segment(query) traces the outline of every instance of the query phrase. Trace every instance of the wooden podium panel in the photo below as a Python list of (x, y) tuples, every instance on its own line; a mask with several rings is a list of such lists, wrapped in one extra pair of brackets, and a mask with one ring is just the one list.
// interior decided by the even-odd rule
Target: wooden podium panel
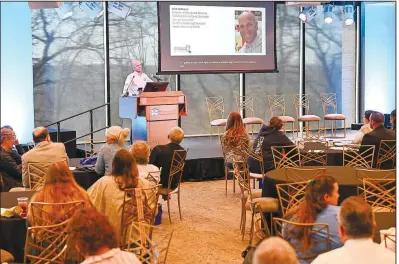
[(167, 136), (171, 128), (177, 126), (177, 120), (162, 120), (164, 121), (151, 122), (147, 122), (147, 135), (148, 141), (155, 142), (159, 144), (165, 144), (169, 143), (169, 140)]
[(140, 96), (140, 106), (157, 105), (162, 105), (181, 104), (185, 104), (185, 99), (184, 94), (180, 91), (169, 91), (167, 92), (143, 92)]
[(146, 120), (148, 121), (152, 121), (169, 120), (173, 119), (177, 120), (179, 118), (178, 105), (152, 105), (146, 107)]

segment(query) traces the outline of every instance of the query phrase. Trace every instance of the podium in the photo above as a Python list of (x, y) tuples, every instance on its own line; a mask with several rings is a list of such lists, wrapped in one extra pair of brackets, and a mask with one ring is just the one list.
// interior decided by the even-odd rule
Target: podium
[(168, 140), (167, 136), (171, 128), (177, 126), (177, 121), (180, 116), (187, 115), (187, 105), (186, 96), (180, 91), (169, 91), (147, 92), (145, 88), (143, 92), (138, 96), (119, 97), (119, 114), (121, 118), (126, 118), (131, 119), (132, 123), (131, 132), (131, 144), (135, 140), (140, 140), (147, 141), (151, 148), (158, 144), (167, 144)]

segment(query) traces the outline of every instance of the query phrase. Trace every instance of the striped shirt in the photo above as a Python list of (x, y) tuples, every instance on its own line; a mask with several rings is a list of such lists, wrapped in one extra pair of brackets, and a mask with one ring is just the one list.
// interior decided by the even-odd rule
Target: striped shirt
[(118, 248), (115, 248), (101, 255), (87, 257), (81, 264), (141, 264), (141, 263), (137, 257), (132, 253), (124, 251), (122, 251)]

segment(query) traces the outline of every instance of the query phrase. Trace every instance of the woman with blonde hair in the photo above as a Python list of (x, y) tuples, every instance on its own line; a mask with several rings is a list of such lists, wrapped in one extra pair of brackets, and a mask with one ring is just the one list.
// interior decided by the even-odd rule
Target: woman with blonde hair
[(97, 161), (95, 167), (96, 172), (99, 176), (108, 175), (109, 173), (113, 158), (116, 152), (124, 147), (126, 138), (130, 135), (130, 130), (126, 128), (122, 129), (121, 127), (117, 126), (110, 126), (106, 131), (106, 143), (101, 149), (98, 155)]
[[(141, 188), (145, 189), (153, 187), (147, 180), (139, 177), (139, 173), (136, 162), (130, 152), (124, 149), (120, 149), (115, 154), (112, 164), (112, 168), (111, 175), (106, 175), (101, 178), (88, 189), (88, 193), (91, 198), (96, 209), (101, 213), (108, 217), (111, 223), (119, 235), (121, 232), (121, 222), (124, 197), (124, 190), (128, 188)], [(156, 204), (153, 205), (155, 208)]]
[[(72, 173), (67, 165), (64, 161), (53, 163), (48, 169), (45, 178), (44, 184), (40, 191), (34, 194), (30, 202), (55, 203), (65, 203), (77, 201), (84, 201), (84, 208), (92, 207), (92, 204), (88, 195), (85, 190), (78, 185), (75, 180)], [(44, 206), (43, 211), (39, 210), (33, 212), (31, 207), (29, 204), (28, 215), (28, 219), (31, 224), (36, 226), (43, 224), (36, 220), (41, 218), (47, 222), (54, 222), (54, 219), (57, 219), (57, 222), (62, 222), (72, 216), (68, 213), (71, 208), (71, 206), (66, 205), (62, 207), (58, 206)], [(32, 219), (34, 215), (36, 219)]]
[[(142, 141), (135, 141), (132, 146), (131, 145), (130, 151), (137, 163), (138, 170), (139, 172), (139, 176), (142, 178), (147, 179), (149, 175), (150, 172), (152, 176), (158, 176), (155, 178), (159, 183), (159, 169), (155, 165), (149, 164), (150, 154), (150, 148), (148, 144), (146, 142)], [(158, 173), (152, 173), (154, 172), (158, 172)]]

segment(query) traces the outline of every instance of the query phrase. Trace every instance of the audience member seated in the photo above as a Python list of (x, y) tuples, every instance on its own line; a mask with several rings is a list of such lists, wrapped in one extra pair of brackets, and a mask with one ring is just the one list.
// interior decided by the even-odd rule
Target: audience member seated
[[(140, 178), (136, 162), (130, 152), (124, 149), (121, 149), (115, 153), (114, 159), (112, 163), (112, 168), (111, 175), (107, 175), (101, 178), (97, 181), (88, 189), (88, 193), (98, 211), (108, 217), (111, 223), (115, 228), (119, 235), (121, 232), (121, 221), (124, 198), (124, 190), (127, 188), (150, 188), (153, 186), (146, 179)], [(154, 203), (153, 207), (157, 206)], [(131, 236), (137, 235), (136, 233)]]
[(371, 206), (366, 203), (361, 197), (349, 197), (343, 201), (337, 217), (339, 234), (345, 246), (320, 255), (311, 264), (333, 264), (337, 263), (344, 264), (374, 264), (378, 263), (391, 264), (395, 263), (395, 253), (373, 242), (372, 238), (375, 225), (374, 218)]
[[(150, 151), (150, 147), (149, 146), (146, 142), (142, 141), (135, 141), (132, 146), (131, 145), (130, 151), (136, 161), (139, 172), (139, 176), (142, 178), (147, 179), (148, 176), (150, 172), (159, 172), (159, 170), (155, 165), (149, 164)], [(152, 175), (158, 183), (159, 181), (159, 173), (153, 173)]]
[(13, 148), (13, 151), (20, 155), (21, 157), (25, 152), (22, 146), (19, 142), (18, 138), (16, 137), (14, 129), (10, 126), (9, 125), (5, 125), (0, 128), (0, 130), (4, 128), (7, 128), (13, 131), (15, 136), (15, 140)]
[(297, 264), (299, 263), (295, 252), (291, 245), (283, 239), (279, 237), (271, 237), (262, 241), (257, 247), (254, 253), (252, 261), (253, 264)]
[[(156, 166), (161, 169), (160, 180), (160, 184), (162, 184), (162, 188), (168, 188), (169, 175), (171, 164), (175, 150), (183, 150), (183, 147), (179, 146), (184, 137), (184, 133), (182, 129), (178, 127), (173, 127), (170, 131), (168, 135), (169, 143), (165, 145), (159, 145), (154, 148), (151, 152), (150, 157), (150, 163)], [(178, 187), (178, 182), (176, 178), (171, 184), (172, 190)]]
[(390, 117), (391, 129), (396, 131), (396, 109), (392, 111)]
[[(68, 157), (63, 143), (55, 143), (51, 142), (50, 136), (47, 128), (43, 127), (38, 127), (34, 129), (32, 134), (35, 147), (27, 152), (22, 156), (22, 176), (23, 184), (25, 188), (30, 188), (29, 178), (28, 163), (32, 162), (43, 163), (52, 163), (60, 161), (68, 162)], [(43, 172), (47, 169), (48, 165), (44, 167)]]
[(231, 169), (233, 160), (241, 161), (245, 158), (242, 154), (242, 144), (241, 142), (243, 139), (249, 142), (249, 136), (247, 131), (244, 125), (241, 115), (237, 112), (231, 112), (228, 117), (226, 124), (224, 136), (226, 136), (224, 143), (225, 147), (225, 151), (228, 153), (225, 153), (226, 159), (229, 162), (228, 165)]
[(22, 187), (22, 165), (21, 156), (17, 153), (12, 150), (13, 146), (17, 144), (14, 132), (8, 128), (2, 128), (0, 132), (1, 136), (0, 141), (1, 141), (0, 156), (0, 172), (3, 182), (2, 191), (6, 192), (13, 188), (18, 187)]
[[(85, 190), (78, 185), (75, 180), (72, 173), (66, 163), (62, 161), (60, 161), (53, 164), (48, 168), (44, 184), (41, 190), (35, 193), (31, 199), (31, 202), (52, 203), (66, 203), (76, 201), (84, 201), (86, 208), (93, 206), (88, 195)], [(66, 220), (72, 216), (67, 214), (68, 207), (63, 208), (57, 207), (57, 208), (48, 206), (44, 207), (45, 212), (39, 211), (32, 212), (32, 208), (29, 204), (28, 211), (28, 221), (36, 226), (43, 224), (37, 221), (33, 222), (32, 213), (41, 218), (48, 222), (55, 222), (51, 219), (58, 219), (58, 223)]]
[[(300, 223), (325, 223), (329, 224), (331, 249), (335, 249), (341, 247), (342, 243), (339, 237), (338, 233), (337, 214), (340, 208), (337, 206), (339, 196), (338, 189), (338, 185), (335, 179), (330, 176), (319, 176), (311, 180), (306, 188), (304, 200), (296, 207), (290, 210), (284, 217), (288, 221)], [(326, 230), (318, 232), (312, 235), (312, 231), (310, 227), (287, 226), (286, 232), (283, 232), (284, 237), (293, 245), (297, 245), (295, 249), (299, 259), (305, 255), (314, 254), (327, 250), (327, 243), (315, 243), (320, 239), (324, 239), (327, 235)], [(304, 261), (300, 263), (309, 263)]]
[(374, 130), (369, 133), (365, 135), (364, 136), (362, 140), (361, 145), (374, 145), (375, 147), (373, 166), (374, 167), (375, 167), (377, 160), (378, 153), (381, 140), (395, 140), (396, 138), (396, 134), (394, 130), (390, 130), (384, 127), (384, 116), (381, 112), (376, 112), (371, 115), (370, 120), (370, 125), (372, 129)]
[(111, 225), (106, 216), (102, 215), (93, 208), (88, 209), (83, 209), (76, 212), (68, 224), (68, 235), (80, 253), (85, 256), (85, 261), (81, 264), (105, 264), (128, 263), (137, 264), (141, 263), (133, 253), (119, 250), (119, 235)]
[(357, 133), (354, 138), (352, 142), (355, 144), (360, 144), (365, 134), (366, 134), (372, 131), (372, 129), (370, 125), (370, 117), (373, 112), (376, 112), (372, 110), (368, 110), (364, 112), (364, 124)]
[(130, 132), (130, 130), (126, 128), (124, 129), (118, 126), (111, 126), (106, 131), (106, 143), (101, 149), (98, 155), (97, 161), (95, 166), (95, 170), (98, 175), (101, 176), (105, 175), (109, 175), (111, 168), (112, 161), (114, 156), (117, 151), (124, 148), (125, 141)]

